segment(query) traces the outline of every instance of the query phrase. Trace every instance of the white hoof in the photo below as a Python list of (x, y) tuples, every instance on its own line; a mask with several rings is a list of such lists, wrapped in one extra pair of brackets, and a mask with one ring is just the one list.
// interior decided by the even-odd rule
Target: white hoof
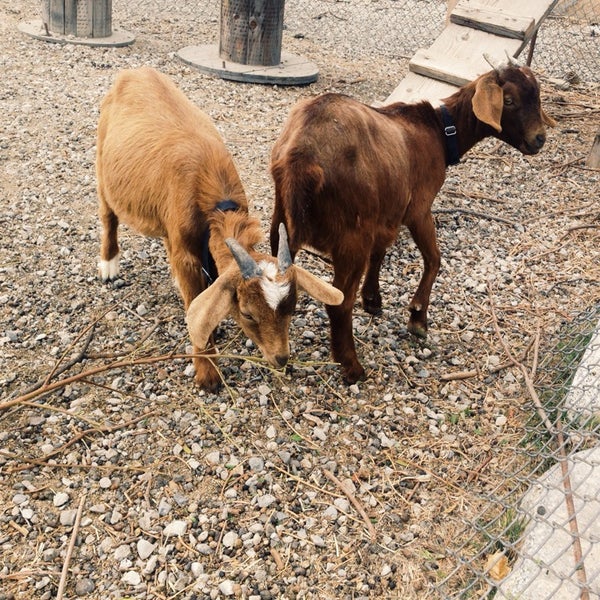
[(99, 273), (100, 277), (103, 282), (114, 279), (118, 276), (119, 272), (119, 255), (114, 256), (110, 261), (100, 260), (98, 265)]

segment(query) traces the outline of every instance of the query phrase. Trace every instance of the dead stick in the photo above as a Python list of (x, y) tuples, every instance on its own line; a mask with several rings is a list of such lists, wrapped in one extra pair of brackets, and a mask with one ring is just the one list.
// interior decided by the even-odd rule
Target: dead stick
[(450, 208), (446, 209), (442, 208), (434, 209), (433, 208), (432, 213), (436, 214), (445, 213), (463, 213), (468, 215), (475, 216), (486, 219), (498, 221), (515, 227), (517, 226), (517, 222), (498, 216), (480, 212), (468, 209), (454, 208)]
[(80, 523), (86, 496), (84, 493), (80, 501), (75, 520), (71, 537), (64, 562), (60, 580), (57, 592), (56, 600), (62, 600), (64, 595), (64, 590), (66, 586), (69, 567), (75, 545)]
[[(120, 361), (92, 368), (88, 370), (44, 386), (30, 392), (24, 394), (0, 404), (0, 412), (24, 401), (27, 401), (38, 396), (43, 395), (66, 386), (73, 383), (103, 372), (115, 369), (154, 363), (164, 361), (184, 358), (188, 359), (194, 355), (182, 354), (165, 354), (159, 356)], [(202, 355), (209, 357), (209, 355)]]
[(587, 580), (579, 530), (574, 502), (567, 458), (564, 447), (565, 445), (560, 419), (558, 419), (556, 424), (557, 434), (557, 439), (559, 446), (561, 471), (563, 479), (563, 485), (565, 493), (565, 501), (567, 509), (569, 525), (570, 530), (573, 537), (573, 556), (578, 579), (581, 584), (580, 600), (589, 600), (589, 586)]
[(539, 416), (550, 434), (554, 435), (554, 428), (548, 417), (536, 392), (531, 378), (525, 366), (515, 358), (502, 336), (495, 311), (492, 295), (491, 285), (488, 280), (487, 284), (492, 321), (496, 334), (508, 357), (514, 366), (520, 369), (524, 377), (525, 383), (530, 396), (533, 401)]
[(364, 509), (351, 491), (330, 471), (324, 468), (323, 470), (324, 475), (331, 481), (340, 488), (340, 489), (348, 498), (363, 519), (369, 532), (371, 541), (375, 543), (377, 536), (376, 531)]

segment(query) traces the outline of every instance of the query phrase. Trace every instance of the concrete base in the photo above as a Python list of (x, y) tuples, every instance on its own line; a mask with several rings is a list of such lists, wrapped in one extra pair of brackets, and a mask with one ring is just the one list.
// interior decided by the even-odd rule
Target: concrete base
[(225, 79), (241, 82), (284, 85), (303, 85), (315, 82), (318, 77), (318, 70), (317, 66), (303, 58), (285, 52), (281, 52), (281, 64), (273, 66), (267, 66), (240, 64), (224, 60), (219, 56), (218, 47), (214, 45), (205, 45), (201, 46), (189, 46), (179, 50), (176, 54), (179, 59), (201, 71), (213, 74)]
[(47, 34), (42, 20), (24, 21), (17, 26), (19, 30), (29, 36), (39, 40), (54, 43), (67, 44), (65, 43), (101, 47), (120, 47), (132, 44), (135, 40), (135, 36), (128, 32), (121, 30), (113, 30), (112, 36), (100, 38), (84, 38), (71, 35), (62, 35), (51, 32)]

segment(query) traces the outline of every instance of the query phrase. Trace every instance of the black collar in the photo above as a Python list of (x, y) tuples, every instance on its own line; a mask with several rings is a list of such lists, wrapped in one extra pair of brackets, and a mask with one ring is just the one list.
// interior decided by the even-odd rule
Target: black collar
[[(202, 271), (205, 277), (207, 286), (211, 285), (218, 276), (216, 265), (209, 249), (210, 229), (208, 225), (202, 237)], [(213, 210), (216, 211), (237, 211), (240, 207), (236, 202), (230, 199), (225, 199), (216, 204)]]
[(441, 114), (444, 131), (446, 146), (446, 165), (454, 165), (460, 163), (460, 156), (457, 135), (457, 130), (452, 117), (446, 106), (443, 103), (440, 107)]

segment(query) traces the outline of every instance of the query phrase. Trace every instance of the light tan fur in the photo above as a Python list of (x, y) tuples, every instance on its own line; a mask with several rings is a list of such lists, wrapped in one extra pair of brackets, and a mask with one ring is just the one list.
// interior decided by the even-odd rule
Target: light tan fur
[[(266, 301), (260, 285), (262, 275), (243, 277), (235, 259), (224, 240), (234, 238), (257, 263), (264, 260), (279, 265), (277, 258), (257, 252), (254, 248), (263, 238), (258, 219), (249, 216), (246, 196), (232, 157), (210, 118), (190, 101), (168, 77), (151, 68), (121, 71), (102, 104), (98, 128), (97, 155), (97, 174), (100, 217), (103, 225), (100, 270), (102, 279), (113, 279), (118, 273), (118, 254), (117, 227), (121, 220), (145, 235), (163, 238), (171, 268), (184, 302), (190, 336), (194, 344), (196, 379), (203, 388), (214, 389), (220, 384), (220, 377), (213, 360), (201, 355), (213, 353), (212, 332), (222, 319), (230, 314), (259, 348), (269, 363), (278, 367), (285, 366), (289, 357), (288, 329), (296, 300), (297, 285), (317, 299), (335, 304), (344, 298), (339, 290), (293, 265), (283, 271), (278, 268), (274, 283), (291, 291), (274, 310)], [(203, 272), (202, 239), (207, 228), (210, 232), (209, 248), (219, 274), (213, 285), (207, 288)], [(216, 210), (218, 202), (232, 199), (239, 208), (234, 211)]]

